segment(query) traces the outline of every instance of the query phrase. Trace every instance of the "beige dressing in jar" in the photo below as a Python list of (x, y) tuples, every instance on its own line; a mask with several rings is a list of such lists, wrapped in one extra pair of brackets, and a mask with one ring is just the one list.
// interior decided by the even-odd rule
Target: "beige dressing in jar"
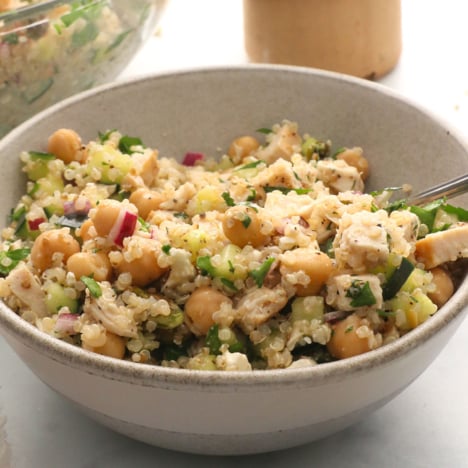
[(244, 0), (244, 21), (245, 47), (250, 60), (254, 62), (287, 64), (313, 67), (335, 71), (366, 78), (375, 79), (389, 72), (397, 64), (401, 51), (401, 7), (400, 0)]

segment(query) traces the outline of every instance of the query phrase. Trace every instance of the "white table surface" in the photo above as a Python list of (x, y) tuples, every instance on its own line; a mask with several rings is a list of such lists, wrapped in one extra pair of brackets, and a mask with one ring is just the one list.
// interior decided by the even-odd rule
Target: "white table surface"
[[(240, 465), (262, 467), (378, 467), (457, 468), (468, 467), (468, 368), (465, 360), (468, 356), (468, 320), (464, 321), (455, 336), (429, 369), (397, 398), (362, 422), (327, 439), (290, 450), (242, 458), (197, 456), (167, 451), (130, 440), (94, 423), (49, 389), (32, 374), (0, 338), (0, 468), (34, 468), (205, 467), (228, 467)], [(399, 64), (392, 73), (380, 80), (383, 84), (399, 91), (451, 123), (464, 137), (468, 138), (468, 29), (467, 24), (468, 2), (461, 0), (403, 0), (404, 49)], [(242, 0), (171, 0), (159, 32), (141, 51), (120, 78), (128, 78), (153, 72), (203, 66), (245, 63), (247, 59), (243, 47)]]

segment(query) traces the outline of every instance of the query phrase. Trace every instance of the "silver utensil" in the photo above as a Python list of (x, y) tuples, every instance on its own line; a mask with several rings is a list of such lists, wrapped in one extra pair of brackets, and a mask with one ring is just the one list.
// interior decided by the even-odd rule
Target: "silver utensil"
[(468, 173), (427, 189), (414, 195), (408, 197), (406, 201), (407, 205), (423, 205), (440, 198), (452, 198), (462, 194), (468, 192)]

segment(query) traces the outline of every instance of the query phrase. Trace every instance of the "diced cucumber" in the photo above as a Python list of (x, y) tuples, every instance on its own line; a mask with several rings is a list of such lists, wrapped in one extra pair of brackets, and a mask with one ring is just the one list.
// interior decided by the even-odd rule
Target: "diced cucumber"
[(98, 181), (105, 184), (120, 184), (125, 175), (127, 175), (130, 170), (133, 166), (133, 161), (131, 156), (122, 153), (110, 145), (103, 145), (90, 149), (87, 164), (87, 171), (88, 175), (100, 174)]
[(172, 329), (177, 327), (184, 322), (184, 314), (182, 310), (178, 306), (174, 304), (171, 308), (170, 314), (166, 316), (158, 315), (154, 320), (160, 328), (167, 329)]
[(214, 210), (223, 211), (225, 208), (225, 202), (218, 188), (210, 186), (207, 186), (198, 191), (198, 192), (192, 200), (190, 204), (191, 211), (195, 214), (199, 214)]
[(395, 269), (382, 289), (383, 297), (384, 300), (388, 300), (394, 297), (398, 292), (407, 280), (411, 274), (415, 267), (408, 259), (402, 258), (400, 265)]
[(57, 191), (62, 192), (64, 188), (64, 184), (62, 178), (51, 174), (50, 173), (47, 177), (43, 177), (35, 181), (34, 188), (29, 193), (29, 195), (37, 199), (41, 198), (48, 195), (53, 195)]
[(310, 296), (306, 297), (299, 297), (295, 298), (291, 305), (292, 310), (290, 317), (291, 322), (302, 320), (308, 320), (306, 321), (317, 320), (322, 321), (324, 313), (324, 301), (323, 297), (319, 296)]
[(216, 364), (215, 362), (216, 356), (210, 354), (200, 353), (190, 359), (187, 365), (187, 369), (198, 370), (217, 370)]
[(390, 305), (393, 312), (403, 311), (405, 319), (404, 323), (399, 324), (399, 328), (403, 330), (409, 330), (415, 328), (426, 320), (437, 311), (437, 307), (429, 298), (429, 297), (419, 290), (417, 290), (410, 294), (410, 293), (404, 291), (400, 291), (395, 298), (390, 301)]
[(47, 308), (51, 314), (55, 314), (63, 307), (68, 307), (71, 313), (77, 313), (79, 304), (78, 300), (71, 297), (67, 295), (64, 287), (58, 283), (52, 283), (46, 287), (46, 304)]
[(29, 152), (29, 157), (30, 159), (26, 166), (26, 173), (29, 179), (33, 181), (36, 181), (42, 178), (47, 177), (49, 173), (48, 162), (55, 159), (54, 155), (48, 153), (34, 152)]
[(234, 281), (240, 279), (244, 280), (248, 274), (248, 270), (243, 265), (239, 264), (237, 260), (237, 256), (241, 253), (242, 249), (234, 244), (227, 244), (220, 253), (220, 262), (216, 264), (215, 269), (215, 276), (226, 279), (230, 281)]

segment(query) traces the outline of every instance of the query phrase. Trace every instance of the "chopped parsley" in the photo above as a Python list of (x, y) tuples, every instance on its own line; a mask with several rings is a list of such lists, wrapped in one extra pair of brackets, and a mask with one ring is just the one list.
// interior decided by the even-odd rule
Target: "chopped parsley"
[(368, 281), (354, 280), (351, 285), (346, 294), (346, 296), (352, 299), (350, 303), (351, 307), (356, 307), (371, 306), (376, 304), (376, 299), (371, 289)]
[(241, 222), (242, 222), (243, 226), (247, 229), (250, 225), (252, 220), (251, 217), (246, 214), (244, 214), (244, 216)]
[(227, 206), (231, 207), (236, 205), (235, 204), (234, 199), (230, 196), (229, 192), (223, 192), (222, 194), (222, 198), (223, 198)]
[(109, 130), (103, 133), (99, 131), (98, 132), (98, 136), (101, 143), (104, 143), (110, 139), (111, 134), (117, 131), (116, 129), (111, 129), (113, 130)]
[(278, 191), (283, 192), (281, 193), (286, 194), (292, 191), (293, 191), (300, 195), (305, 194), (306, 194), (312, 191), (312, 189), (302, 188), (293, 188), (281, 186), (270, 186), (268, 185), (263, 187), (266, 193), (269, 193), (277, 190)]
[(256, 130), (256, 132), (264, 134), (268, 134), (273, 133), (273, 130), (269, 128), (260, 128)]
[(256, 168), (259, 165), (265, 162), (261, 160), (257, 160), (250, 163), (248, 163), (235, 169), (235, 171), (239, 171), (243, 170)]
[(132, 147), (137, 146), (144, 146), (141, 139), (137, 137), (134, 137), (123, 135), (119, 141), (118, 148), (121, 152), (125, 154), (129, 154), (129, 155), (133, 153)]
[(230, 280), (226, 278), (220, 278), (221, 281), (223, 285), (227, 287), (229, 289), (233, 291), (237, 291), (238, 290), (233, 281)]
[(171, 245), (167, 244), (162, 246), (162, 250), (165, 254), (169, 255), (171, 249)]
[(257, 269), (250, 271), (249, 274), (255, 281), (258, 287), (262, 287), (264, 282), (265, 278), (269, 271), (271, 266), (275, 260), (274, 256), (269, 258), (263, 262), (261, 266)]
[(214, 267), (211, 262), (210, 256), (201, 256), (203, 257), (198, 257), (196, 261), (196, 265), (200, 270), (202, 275), (208, 275), (212, 276), (212, 277), (216, 275), (216, 271)]
[(252, 188), (251, 191), (250, 195), (247, 197), (246, 201), (249, 202), (255, 201), (257, 195), (256, 190)]
[(90, 293), (94, 298), (98, 298), (102, 296), (102, 291), (100, 286), (98, 282), (95, 281), (92, 277), (88, 276), (81, 276), (80, 280), (85, 284)]
[(141, 226), (141, 229), (145, 232), (150, 232), (151, 225), (147, 222), (141, 217), (138, 217), (138, 220)]
[(215, 325), (211, 326), (207, 333), (206, 338), (206, 344), (210, 350), (210, 354), (214, 354), (215, 355), (219, 354), (222, 343), (219, 337), (219, 327), (216, 323)]
[(2, 251), (0, 253), (0, 274), (5, 276), (9, 274), (18, 264), (22, 260), (26, 259), (30, 253), (31, 249), (27, 248), (14, 249), (16, 250)]
[(42, 161), (52, 160), (56, 159), (56, 156), (52, 154), (43, 152), (31, 151), (28, 152), (30, 159), (34, 161), (37, 160), (44, 160)]

